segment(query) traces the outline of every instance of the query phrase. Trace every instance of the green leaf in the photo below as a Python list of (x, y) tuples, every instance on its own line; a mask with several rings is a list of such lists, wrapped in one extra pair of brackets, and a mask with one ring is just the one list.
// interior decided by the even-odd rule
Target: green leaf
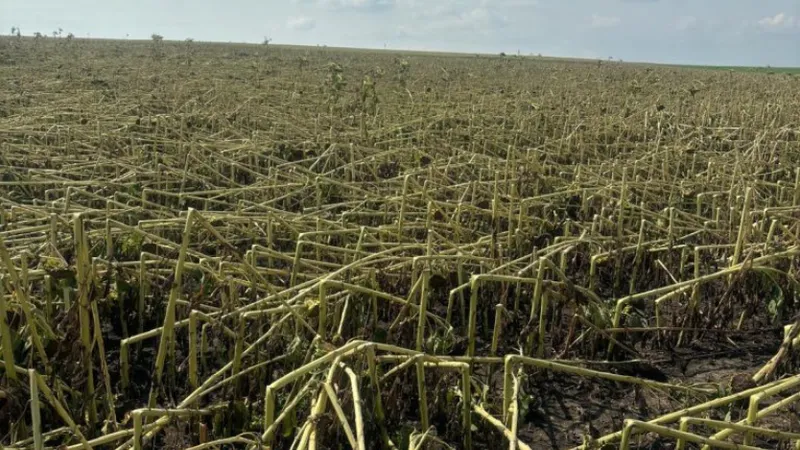
[(778, 322), (782, 314), (785, 301), (783, 292), (778, 284), (773, 281), (770, 291), (766, 294), (767, 304), (767, 309), (772, 319), (773, 323)]

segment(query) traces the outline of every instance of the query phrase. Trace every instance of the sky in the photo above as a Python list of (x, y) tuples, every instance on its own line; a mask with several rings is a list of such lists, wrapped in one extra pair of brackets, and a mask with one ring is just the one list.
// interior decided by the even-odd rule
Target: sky
[(155, 32), (166, 39), (233, 42), (260, 42), (268, 36), (274, 43), (355, 47), (493, 53), (503, 52), (555, 56), (707, 65), (800, 66), (800, 0), (347, 0), (182, 0), (0, 0), (0, 33), (8, 34), (14, 25), (29, 35), (37, 31), (47, 35), (60, 28), (79, 37), (90, 37), (145, 39)]

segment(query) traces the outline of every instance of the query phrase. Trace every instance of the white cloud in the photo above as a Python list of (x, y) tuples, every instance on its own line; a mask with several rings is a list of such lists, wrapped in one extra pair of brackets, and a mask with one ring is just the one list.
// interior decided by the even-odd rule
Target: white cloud
[(799, 21), (793, 16), (787, 15), (783, 12), (778, 12), (775, 16), (762, 18), (758, 22), (759, 25), (767, 29), (777, 29), (790, 28), (796, 25), (800, 25), (800, 21)]
[(288, 19), (286, 24), (287, 28), (294, 30), (307, 31), (312, 29), (317, 25), (314, 19), (309, 17), (303, 16), (299, 17), (293, 17)]
[(492, 1), (488, 0), (483, 0), (481, 3), (484, 5), (493, 4), (499, 7), (507, 7), (511, 8), (520, 7), (530, 7), (539, 5), (539, 0), (496, 0)]
[(458, 16), (459, 21), (464, 25), (469, 26), (480, 26), (494, 24), (500, 25), (508, 20), (506, 18), (492, 13), (487, 9), (483, 7), (479, 7), (463, 13)]
[(604, 16), (593, 14), (591, 20), (591, 26), (595, 28), (608, 28), (615, 27), (621, 23), (621, 18), (614, 16)]
[(675, 28), (680, 31), (686, 31), (695, 28), (699, 22), (695, 16), (681, 16), (675, 23)]
[(320, 0), (321, 3), (340, 8), (371, 9), (389, 7), (394, 6), (394, 0)]
[(455, 15), (459, 9), (459, 6), (456, 2), (444, 0), (430, 3), (431, 4), (425, 3), (423, 4), (415, 0), (403, 0), (402, 4), (406, 10), (411, 12), (412, 18), (421, 19), (440, 18)]
[(371, 11), (376, 11), (389, 9), (394, 7), (399, 0), (292, 0), (292, 3), (311, 6), (317, 6), (332, 10), (348, 10)]
[(397, 28), (398, 35), (409, 37), (414, 36), (420, 37), (424, 35), (446, 31), (459, 31), (468, 30), (484, 34), (506, 27), (510, 22), (508, 18), (483, 7), (478, 7), (459, 12), (448, 5), (436, 5), (432, 9), (413, 16), (419, 20), (413, 25), (402, 25)]

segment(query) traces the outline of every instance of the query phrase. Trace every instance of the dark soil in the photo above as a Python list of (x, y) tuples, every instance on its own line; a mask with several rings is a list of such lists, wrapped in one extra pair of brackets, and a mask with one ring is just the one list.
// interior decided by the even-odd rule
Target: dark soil
[[(567, 375), (535, 372), (531, 369), (525, 392), (528, 397), (521, 404), (519, 435), (521, 440), (536, 449), (563, 449), (581, 445), (585, 436), (598, 437), (621, 430), (625, 419), (650, 420), (662, 415), (702, 402), (702, 397), (693, 399), (680, 392), (665, 392), (604, 380), (588, 379)], [(674, 350), (651, 350), (642, 352), (651, 363), (636, 367), (632, 364), (617, 365), (597, 364), (589, 368), (629, 375), (638, 375), (656, 368), (667, 377), (669, 383), (684, 385), (715, 384), (727, 395), (733, 382), (733, 390), (739, 391), (752, 386), (743, 385), (743, 379), (747, 379), (775, 354), (781, 343), (780, 334), (772, 330), (730, 336), (729, 340), (723, 335), (711, 336)], [(672, 449), (674, 444), (665, 440), (644, 438), (637, 449)], [(800, 429), (797, 416), (790, 411), (771, 416), (768, 420), (794, 424), (787, 429)], [(743, 420), (746, 414), (746, 404), (737, 404), (731, 411), (731, 420)], [(728, 412), (727, 408), (711, 411), (710, 418), (723, 420)], [(770, 449), (776, 442), (759, 441), (755, 443)], [(485, 448), (495, 448), (488, 444)], [(610, 448), (618, 448), (616, 443)]]

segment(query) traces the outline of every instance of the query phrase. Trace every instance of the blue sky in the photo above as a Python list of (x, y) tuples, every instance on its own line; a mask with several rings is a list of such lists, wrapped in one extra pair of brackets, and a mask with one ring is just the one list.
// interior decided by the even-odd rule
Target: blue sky
[(193, 38), (197, 40), (259, 42), (267, 35), (279, 43), (380, 48), (481, 52), (529, 53), (556, 56), (621, 58), (625, 60), (696, 64), (800, 66), (800, 0), (396, 0), (285, 0), (281, 1), (229, 0), (223, 2), (210, 0), (179, 1), (173, 0), (0, 0), (0, 32), (8, 34), (12, 26), (19, 26), (25, 35), (38, 31), (48, 34), (59, 27), (78, 36), (148, 38), (154, 31), (169, 39)]

